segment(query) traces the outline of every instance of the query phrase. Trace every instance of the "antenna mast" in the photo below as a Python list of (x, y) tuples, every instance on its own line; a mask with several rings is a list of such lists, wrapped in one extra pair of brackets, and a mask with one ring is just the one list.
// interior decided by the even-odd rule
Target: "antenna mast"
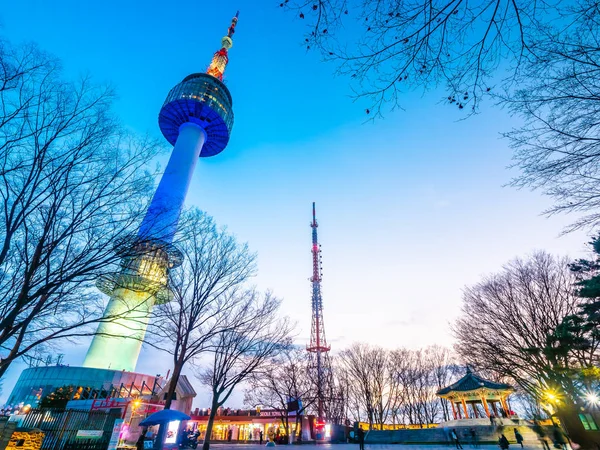
[(330, 347), (327, 343), (325, 333), (323, 318), (323, 311), (321, 291), (321, 285), (322, 273), (320, 244), (318, 243), (316, 213), (315, 203), (313, 201), (313, 219), (311, 224), (312, 232), (312, 242), (313, 274), (310, 280), (312, 284), (312, 318), (310, 342), (307, 348), (311, 355), (311, 369), (316, 370), (317, 406), (318, 419), (321, 421), (325, 418), (325, 392), (331, 373), (331, 369), (328, 354)]

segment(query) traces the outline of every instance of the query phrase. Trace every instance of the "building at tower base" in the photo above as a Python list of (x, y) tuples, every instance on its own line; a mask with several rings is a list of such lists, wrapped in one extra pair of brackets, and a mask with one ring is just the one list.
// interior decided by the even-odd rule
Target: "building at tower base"
[(21, 374), (7, 401), (7, 405), (13, 409), (26, 405), (35, 408), (46, 395), (53, 392), (57, 389), (67, 386), (75, 388), (73, 398), (78, 399), (84, 399), (95, 396), (99, 398), (109, 396), (115, 398), (130, 396), (151, 395), (159, 390), (164, 381), (162, 377), (118, 370), (90, 368), (61, 365), (26, 368)]

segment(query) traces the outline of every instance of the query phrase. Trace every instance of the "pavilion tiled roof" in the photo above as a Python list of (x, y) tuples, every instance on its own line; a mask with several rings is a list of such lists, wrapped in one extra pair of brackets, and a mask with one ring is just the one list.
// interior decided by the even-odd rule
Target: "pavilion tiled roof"
[(502, 391), (509, 391), (514, 389), (509, 384), (493, 382), (494, 381), (487, 380), (475, 374), (468, 368), (466, 375), (451, 385), (441, 389), (437, 393), (438, 396), (446, 395), (452, 392), (465, 392), (474, 391), (480, 389), (484, 389)]

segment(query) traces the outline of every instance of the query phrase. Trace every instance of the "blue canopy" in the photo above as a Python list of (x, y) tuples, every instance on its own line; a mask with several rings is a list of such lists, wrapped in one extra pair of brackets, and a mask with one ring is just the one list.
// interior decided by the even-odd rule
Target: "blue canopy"
[(162, 410), (152, 414), (139, 423), (140, 426), (148, 426), (157, 425), (174, 421), (179, 421), (188, 420), (192, 417), (186, 414), (176, 410), (166, 409), (167, 410)]

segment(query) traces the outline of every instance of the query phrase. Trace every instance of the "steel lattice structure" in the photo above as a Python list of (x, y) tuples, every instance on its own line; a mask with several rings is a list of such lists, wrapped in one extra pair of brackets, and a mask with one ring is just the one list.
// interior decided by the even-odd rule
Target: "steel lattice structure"
[(321, 291), (322, 270), (321, 259), (321, 250), (319, 242), (318, 244), (316, 213), (315, 203), (313, 201), (313, 219), (311, 224), (312, 232), (312, 242), (313, 274), (310, 280), (312, 284), (312, 317), (310, 342), (306, 349), (310, 354), (310, 368), (315, 374), (318, 419), (322, 421), (327, 416), (327, 392), (331, 383), (331, 366), (329, 358), (329, 352), (331, 348), (327, 343), (325, 332), (323, 317), (323, 305)]

